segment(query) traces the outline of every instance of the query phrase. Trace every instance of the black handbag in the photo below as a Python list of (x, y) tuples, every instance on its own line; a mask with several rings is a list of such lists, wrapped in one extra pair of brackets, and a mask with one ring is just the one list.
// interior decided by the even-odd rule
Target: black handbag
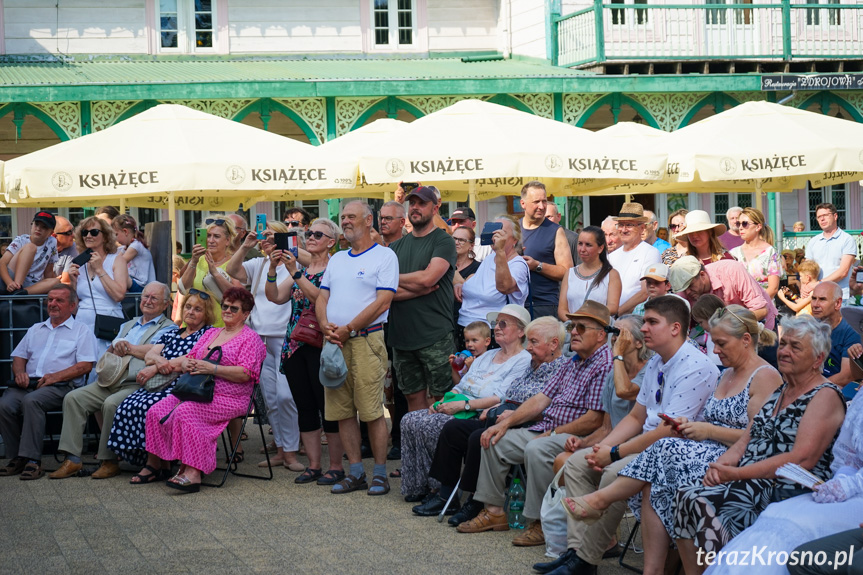
[(95, 300), (93, 296), (92, 285), (90, 279), (88, 270), (82, 270), (86, 275), (89, 289), (91, 296), (91, 301), (95, 313), (94, 328), (94, 333), (97, 338), (108, 341), (113, 341), (119, 334), (122, 326), (127, 320), (123, 317), (118, 317), (99, 314), (95, 306)]
[(516, 410), (519, 405), (512, 402), (503, 402), (498, 405), (489, 409), (488, 413), (486, 415), (486, 426), (489, 427), (495, 425), (500, 414), (506, 411)]
[[(201, 403), (208, 403), (212, 402), (214, 394), (215, 378), (215, 374), (199, 374), (183, 373), (177, 380), (171, 392), (171, 393), (182, 401), (191, 401)], [(221, 347), (214, 347), (203, 360), (218, 365), (222, 357), (222, 352)], [(218, 353), (218, 358), (213, 357)]]

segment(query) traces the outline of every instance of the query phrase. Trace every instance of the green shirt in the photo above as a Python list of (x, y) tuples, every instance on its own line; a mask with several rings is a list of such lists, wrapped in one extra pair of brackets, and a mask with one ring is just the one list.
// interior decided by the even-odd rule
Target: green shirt
[(453, 280), (457, 255), (454, 240), (443, 230), (436, 228), (423, 238), (410, 234), (389, 245), (398, 257), (400, 275), (426, 269), (433, 258), (441, 258), (449, 263), (449, 268), (438, 282), (439, 289), (423, 296), (401, 301), (392, 301), (388, 330), (388, 344), (395, 349), (408, 350), (417, 350), (434, 344), (453, 331), (453, 307), (454, 303)]

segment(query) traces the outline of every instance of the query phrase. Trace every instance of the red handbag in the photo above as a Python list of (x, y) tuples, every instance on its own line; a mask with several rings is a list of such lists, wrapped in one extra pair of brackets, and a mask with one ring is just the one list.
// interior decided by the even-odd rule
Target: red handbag
[(315, 308), (313, 304), (311, 307), (303, 310), (290, 336), (290, 340), (300, 343), (311, 345), (318, 348), (322, 348), (324, 337), (315, 313)]

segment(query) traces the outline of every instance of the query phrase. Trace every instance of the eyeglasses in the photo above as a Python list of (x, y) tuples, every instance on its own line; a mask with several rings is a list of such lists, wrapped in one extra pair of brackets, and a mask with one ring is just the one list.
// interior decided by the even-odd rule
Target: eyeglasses
[(188, 293), (190, 296), (194, 295), (199, 297), (204, 300), (209, 300), (211, 295), (207, 293), (193, 288), (188, 290)]
[(629, 229), (638, 227), (642, 225), (641, 223), (635, 222), (619, 222), (621, 221), (617, 222), (617, 226), (620, 228), (624, 228)]
[(301, 227), (302, 223), (298, 221), (292, 220), (288, 220), (284, 222), (286, 226), (291, 227)]
[(753, 226), (758, 225), (753, 222), (749, 221), (738, 221), (738, 227), (743, 229), (747, 229), (751, 224)]
[(518, 322), (511, 321), (507, 320), (498, 320), (496, 321), (492, 321), (491, 324), (492, 328), (495, 328), (499, 326), (502, 330), (507, 328), (507, 327), (511, 326), (519, 328), (521, 327)]
[(588, 329), (595, 330), (604, 331), (604, 328), (597, 327), (588, 325), (581, 322), (575, 322), (571, 321), (566, 323), (566, 329), (571, 332), (574, 329), (578, 335), (583, 335)]
[(221, 308), (223, 312), (226, 312), (230, 311), (230, 313), (235, 314), (240, 312), (241, 308), (240, 306), (224, 304), (223, 305), (222, 303)]
[(69, 231), (61, 232), (54, 232), (56, 236), (57, 235), (71, 236), (74, 234), (74, 230), (67, 230)]
[(469, 243), (469, 241), (468, 239), (453, 237), (454, 242), (458, 244), (465, 243)]
[(82, 238), (86, 238), (88, 235), (91, 236), (95, 237), (102, 233), (101, 229), (90, 229), (88, 230), (82, 230), (81, 235), (82, 233)]
[(663, 393), (664, 379), (664, 375), (661, 370), (658, 374), (657, 380), (659, 387), (656, 392), (655, 397), (656, 403), (661, 403)]
[(669, 226), (671, 230), (676, 231), (676, 230), (685, 229), (685, 223), (683, 224), (672, 224)]
[(321, 240), (324, 236), (328, 238), (333, 239), (333, 237), (329, 235), (319, 231), (306, 231), (305, 234), (306, 239), (309, 239), (313, 237), (317, 240)]
[(398, 218), (391, 216), (380, 216), (380, 221), (388, 223), (393, 221)]
[(217, 219), (209, 218), (204, 221), (207, 226), (215, 224), (217, 226), (224, 226), (226, 220), (224, 219)]

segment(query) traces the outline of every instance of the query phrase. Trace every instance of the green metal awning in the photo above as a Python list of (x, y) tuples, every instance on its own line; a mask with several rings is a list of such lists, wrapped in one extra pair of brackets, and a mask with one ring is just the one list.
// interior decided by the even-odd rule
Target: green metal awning
[(333, 58), (329, 59), (226, 58), (146, 59), (139, 57), (98, 57), (90, 59), (29, 58), (9, 56), (0, 59), (0, 102), (169, 99), (184, 98), (301, 97), (503, 93), (638, 92), (760, 90), (760, 75), (686, 76), (602, 76), (539, 62), (495, 57), (404, 59)]

